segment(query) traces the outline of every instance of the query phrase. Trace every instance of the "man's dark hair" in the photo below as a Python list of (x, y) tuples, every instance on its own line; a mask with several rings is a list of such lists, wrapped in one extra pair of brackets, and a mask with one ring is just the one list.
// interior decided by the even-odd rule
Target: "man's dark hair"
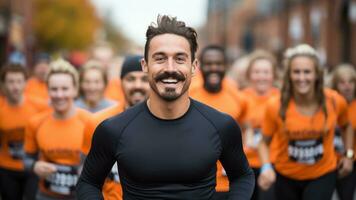
[(176, 17), (172, 17), (165, 15), (159, 15), (157, 18), (157, 24), (151, 24), (148, 28), (146, 32), (146, 39), (144, 57), (147, 62), (148, 60), (148, 54), (149, 46), (150, 42), (155, 36), (163, 34), (173, 34), (181, 36), (187, 39), (190, 45), (191, 55), (191, 61), (193, 62), (195, 58), (195, 54), (197, 50), (198, 46), (197, 41), (197, 35), (196, 31), (192, 28), (191, 27), (187, 27), (184, 22), (180, 21), (178, 21)]
[(210, 45), (209, 45), (203, 48), (200, 54), (199, 58), (199, 62), (202, 63), (203, 63), (203, 58), (206, 52), (210, 50), (215, 50), (221, 52), (224, 58), (224, 62), (226, 63), (227, 62), (227, 58), (226, 56), (224, 47), (220, 46), (221, 45), (212, 44)]
[(23, 74), (25, 79), (29, 78), (28, 77), (28, 73), (27, 70), (23, 65), (15, 63), (8, 63), (1, 67), (0, 74), (0, 82), (3, 83), (4, 83), (7, 73), (13, 72), (14, 73), (21, 73)]

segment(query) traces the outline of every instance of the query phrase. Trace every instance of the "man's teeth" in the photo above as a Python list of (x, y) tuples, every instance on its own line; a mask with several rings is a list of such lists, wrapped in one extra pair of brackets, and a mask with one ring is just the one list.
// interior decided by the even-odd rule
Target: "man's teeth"
[(178, 82), (178, 80), (176, 79), (163, 79), (162, 82), (165, 83), (170, 84), (174, 84)]

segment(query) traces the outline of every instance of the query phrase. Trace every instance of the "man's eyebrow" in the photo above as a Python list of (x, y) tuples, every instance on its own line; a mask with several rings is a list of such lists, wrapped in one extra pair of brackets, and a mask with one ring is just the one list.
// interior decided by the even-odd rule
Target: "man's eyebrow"
[(184, 52), (180, 52), (175, 55), (177, 56), (183, 56), (188, 57), (188, 54)]
[(165, 56), (165, 53), (161, 52), (155, 52), (152, 56), (152, 57), (157, 56)]

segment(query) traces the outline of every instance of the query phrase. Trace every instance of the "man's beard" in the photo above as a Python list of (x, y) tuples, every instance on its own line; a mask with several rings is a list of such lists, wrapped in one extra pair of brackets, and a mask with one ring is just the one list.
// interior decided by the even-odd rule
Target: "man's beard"
[(129, 97), (127, 98), (129, 98), (136, 93), (136, 92), (141, 93), (142, 96), (145, 96), (145, 98), (141, 99), (143, 100), (137, 101), (130, 101), (128, 102), (130, 107), (135, 105), (143, 101), (147, 98), (147, 92), (145, 90), (141, 89), (134, 89), (129, 92)]
[[(221, 91), (222, 87), (222, 83), (225, 73), (223, 72), (211, 72), (207, 73), (203, 73), (204, 85), (203, 85), (206, 90), (211, 93), (217, 93)], [(219, 76), (220, 80), (215, 84), (210, 83), (208, 79), (209, 79), (209, 75), (213, 73), (216, 74)]]
[[(186, 77), (182, 74), (178, 72), (174, 71), (175, 72), (165, 72), (158, 74), (156, 77), (155, 76), (153, 81), (150, 81), (150, 85), (153, 91), (164, 100), (170, 102), (174, 101), (180, 97), (187, 91), (189, 87), (189, 83), (185, 82), (186, 81)], [(181, 81), (185, 83), (184, 84), (181, 93), (177, 93), (175, 88), (165, 88), (165, 90), (163, 93), (159, 93), (159, 92), (155, 84), (156, 83), (161, 81), (165, 79), (169, 79), (170, 78), (175, 79), (178, 81), (177, 83)]]

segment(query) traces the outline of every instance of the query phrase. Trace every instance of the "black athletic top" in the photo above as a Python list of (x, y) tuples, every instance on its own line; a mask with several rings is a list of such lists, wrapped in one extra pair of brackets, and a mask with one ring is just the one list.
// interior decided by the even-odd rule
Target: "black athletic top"
[(77, 187), (77, 197), (81, 200), (103, 199), (101, 192), (102, 185), (116, 160), (118, 164), (118, 169), (123, 190), (123, 196), (124, 200), (149, 199), (192, 199), (196, 200), (203, 199), (211, 199), (215, 192), (216, 176), (216, 163), (219, 159), (227, 173), (230, 183), (230, 199), (250, 199), (254, 186), (254, 175), (243, 152), (240, 128), (231, 117), (192, 99), (189, 109), (182, 117), (172, 120), (165, 120), (155, 117), (149, 110), (146, 102), (137, 105), (116, 116), (108, 119), (101, 123), (95, 131), (92, 142), (92, 147), (86, 159)]

